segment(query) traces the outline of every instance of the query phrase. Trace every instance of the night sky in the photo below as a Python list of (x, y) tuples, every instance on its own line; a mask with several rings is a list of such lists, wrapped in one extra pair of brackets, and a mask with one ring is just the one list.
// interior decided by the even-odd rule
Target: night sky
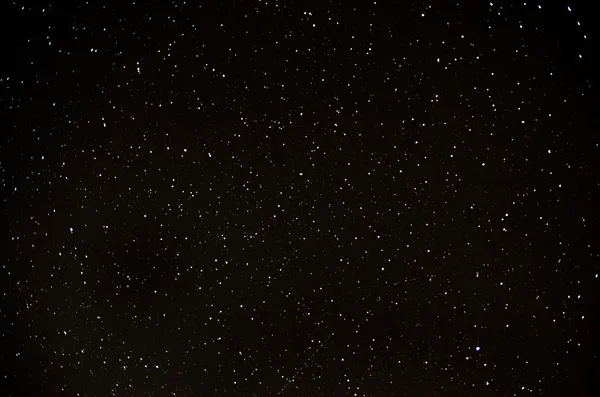
[(0, 391), (1, 396), (176, 396), (305, 397), (328, 396), (594, 396), (598, 390), (600, 258), (600, 159), (597, 26), (591, 2), (433, 1), (170, 1), (89, 1), (3, 2), (1, 7), (0, 128), (1, 253), (0, 276)]

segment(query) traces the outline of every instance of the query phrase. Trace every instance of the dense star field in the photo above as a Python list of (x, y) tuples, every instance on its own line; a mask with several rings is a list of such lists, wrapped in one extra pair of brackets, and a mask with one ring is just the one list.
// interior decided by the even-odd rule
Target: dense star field
[(591, 5), (574, 2), (397, 1), (245, 1), (28, 2), (19, 0), (1, 4), (0, 17), (4, 48), (0, 70), (0, 185), (3, 260), (0, 269), (0, 388), (2, 396), (178, 396), (305, 397), (328, 396), (593, 396), (598, 390), (598, 365), (600, 152), (598, 132), (598, 40)]

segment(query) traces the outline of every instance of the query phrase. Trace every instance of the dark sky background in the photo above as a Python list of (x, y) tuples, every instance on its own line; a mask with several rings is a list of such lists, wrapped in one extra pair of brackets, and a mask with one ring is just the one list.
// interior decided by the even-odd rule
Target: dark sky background
[(598, 46), (592, 2), (432, 1), (171, 1), (101, 2), (95, 1), (3, 2), (1, 7), (0, 124), (1, 253), (0, 278), (0, 386), (2, 396), (221, 396), (276, 397), (354, 396), (593, 396), (598, 390), (599, 193)]

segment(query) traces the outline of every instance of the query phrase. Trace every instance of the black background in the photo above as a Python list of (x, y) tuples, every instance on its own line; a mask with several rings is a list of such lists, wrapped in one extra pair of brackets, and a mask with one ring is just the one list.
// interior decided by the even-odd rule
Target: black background
[(574, 2), (320, 2), (248, 1), (216, 2), (14, 2), (0, 8), (3, 43), (0, 83), (0, 166), (4, 260), (0, 272), (0, 368), (3, 396), (502, 396), (512, 395), (593, 396), (597, 390), (598, 228), (597, 38), (591, 5)]

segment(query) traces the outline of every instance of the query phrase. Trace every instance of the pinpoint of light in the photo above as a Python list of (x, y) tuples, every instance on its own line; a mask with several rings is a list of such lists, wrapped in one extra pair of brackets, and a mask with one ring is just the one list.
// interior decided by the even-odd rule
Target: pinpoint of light
[(481, 349), (478, 345), (476, 348), (476, 352), (477, 350), (479, 352)]
[(71, 226), (69, 229), (70, 233), (73, 233), (73, 229), (74, 230)]

